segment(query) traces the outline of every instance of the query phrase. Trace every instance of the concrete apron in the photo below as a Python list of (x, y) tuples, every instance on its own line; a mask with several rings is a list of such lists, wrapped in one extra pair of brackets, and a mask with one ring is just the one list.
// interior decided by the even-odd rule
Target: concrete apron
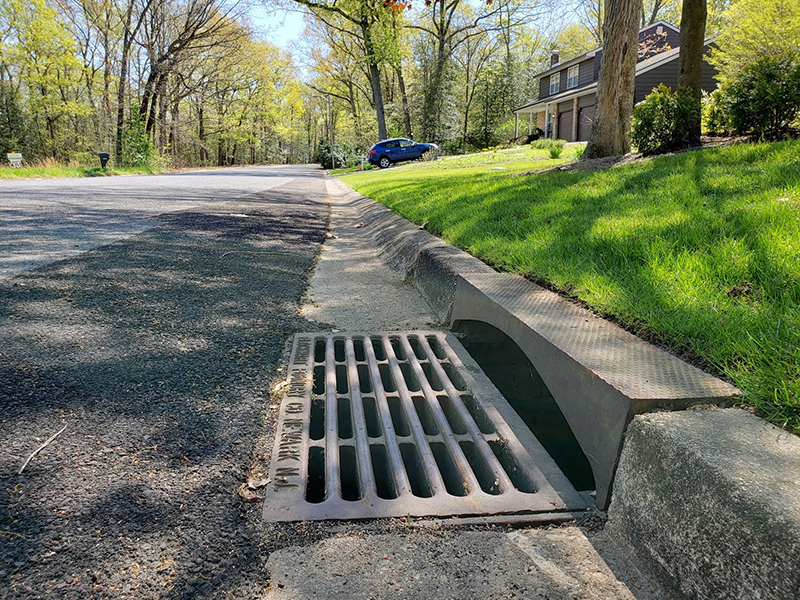
[[(273, 552), (267, 563), (273, 582), (265, 597), (271, 600), (314, 597), (323, 598), (546, 598), (649, 599), (657, 597), (647, 582), (602, 530), (587, 530), (570, 524), (548, 529), (487, 530), (467, 531), (442, 527), (451, 520), (398, 525), (396, 534), (374, 531), (367, 522), (337, 528), (334, 537), (303, 548), (290, 548)], [(332, 213), (329, 233), (311, 283), (303, 316), (324, 325), (319, 330), (352, 331), (431, 329), (437, 318), (415, 288), (405, 281), (402, 273), (392, 270), (378, 258), (380, 254), (349, 198), (335, 182), (328, 182)]]

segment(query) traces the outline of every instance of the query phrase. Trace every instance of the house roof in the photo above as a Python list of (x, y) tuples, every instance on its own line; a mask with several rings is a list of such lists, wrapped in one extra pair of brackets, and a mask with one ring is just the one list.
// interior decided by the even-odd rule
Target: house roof
[[(550, 68), (535, 75), (535, 77), (542, 77), (562, 70), (567, 67), (571, 66), (589, 58), (593, 58), (602, 48), (598, 47), (567, 61), (551, 66)], [(679, 33), (680, 32), (679, 28), (672, 24), (665, 21), (658, 21), (641, 29), (640, 28), (639, 34), (648, 30), (662, 26), (667, 27)]]
[[(513, 110), (514, 113), (523, 113), (538, 112), (550, 104), (561, 102), (577, 97), (584, 96), (596, 90), (597, 86), (597, 81), (595, 81), (577, 88), (573, 88), (546, 98), (541, 100), (536, 100), (525, 104)], [(675, 47), (657, 54), (636, 64), (635, 73), (635, 77), (675, 60), (679, 57), (680, 47)], [(707, 38), (704, 43), (704, 48), (708, 48), (714, 42), (715, 37)]]
[[(547, 105), (560, 102), (585, 95), (596, 90), (597, 86), (597, 81), (595, 81), (577, 88), (573, 88), (555, 95), (546, 97), (546, 99), (533, 101), (513, 110), (514, 113), (521, 113), (538, 112)], [(635, 75), (640, 75), (678, 58), (679, 56), (680, 47), (677, 47), (657, 54), (647, 59), (636, 64)], [(710, 38), (705, 41), (706, 47), (713, 40)]]

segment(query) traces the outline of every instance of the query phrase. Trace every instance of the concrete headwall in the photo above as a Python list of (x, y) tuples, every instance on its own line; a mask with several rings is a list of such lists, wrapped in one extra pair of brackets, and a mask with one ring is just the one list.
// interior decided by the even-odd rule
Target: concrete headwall
[(717, 409), (668, 412), (636, 416), (629, 426), (615, 480), (608, 524), (613, 536), (665, 598), (794, 600), (800, 597), (800, 439), (740, 409)]

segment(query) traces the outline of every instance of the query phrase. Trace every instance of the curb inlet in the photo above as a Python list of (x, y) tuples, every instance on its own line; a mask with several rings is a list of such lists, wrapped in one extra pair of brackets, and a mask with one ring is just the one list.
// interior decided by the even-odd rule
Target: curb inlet
[(297, 334), (294, 339), (289, 368), (289, 389), (281, 404), (263, 516), (269, 522), (336, 519), (361, 519), (387, 517), (481, 515), (516, 513), (542, 513), (585, 509), (585, 505), (542, 448), (453, 335), (435, 331), (373, 333)]

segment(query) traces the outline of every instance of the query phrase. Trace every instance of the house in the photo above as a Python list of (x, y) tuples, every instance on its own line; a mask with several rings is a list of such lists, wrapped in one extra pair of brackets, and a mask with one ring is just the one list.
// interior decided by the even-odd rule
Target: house
[[(560, 64), (556, 52), (551, 58), (551, 67), (538, 75), (540, 88), (538, 99), (515, 109), (516, 137), (520, 135), (520, 125), (526, 121), (529, 136), (537, 130), (545, 133), (547, 137), (564, 139), (568, 141), (588, 141), (594, 117), (598, 76), (602, 50), (598, 48)], [(672, 24), (661, 21), (639, 30), (639, 55), (636, 67), (634, 103), (641, 102), (658, 84), (663, 83), (673, 88), (677, 87), (679, 71), (680, 30)], [(715, 69), (704, 60), (703, 65), (702, 88), (710, 92), (716, 88)]]

